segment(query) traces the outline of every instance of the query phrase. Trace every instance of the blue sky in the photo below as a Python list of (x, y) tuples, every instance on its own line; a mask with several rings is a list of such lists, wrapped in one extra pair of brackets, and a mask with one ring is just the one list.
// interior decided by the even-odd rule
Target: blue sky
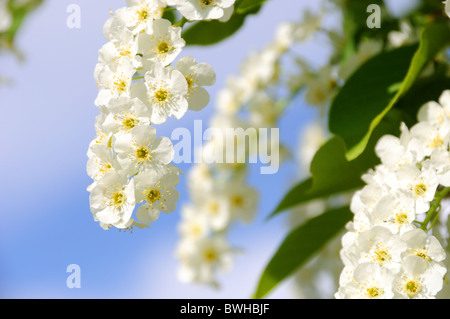
[[(95, 135), (94, 121), (98, 111), (93, 103), (97, 93), (93, 72), (100, 48), (105, 42), (101, 29), (108, 16), (108, 10), (125, 6), (125, 1), (76, 0), (46, 0), (42, 6), (29, 17), (19, 35), (17, 45), (27, 58), (22, 64), (10, 55), (0, 55), (0, 75), (13, 78), (14, 82), (10, 87), (0, 87), (0, 144), (3, 148), (0, 164), (2, 183), (0, 195), (0, 298), (246, 298), (250, 296), (264, 267), (287, 232), (286, 220), (280, 217), (268, 222), (263, 221), (284, 194), (296, 171), (296, 163), (288, 162), (276, 175), (259, 175), (257, 166), (252, 172), (250, 183), (258, 186), (262, 199), (256, 220), (249, 226), (236, 225), (230, 235), (230, 242), (245, 250), (243, 254), (236, 257), (234, 268), (230, 273), (219, 277), (222, 286), (220, 290), (178, 283), (176, 276), (177, 263), (174, 257), (175, 245), (179, 239), (176, 228), (179, 220), (179, 211), (160, 217), (151, 230), (135, 230), (133, 234), (113, 230), (103, 231), (92, 218), (86, 188), (91, 182), (85, 171), (87, 146)], [(217, 84), (209, 90), (212, 101), (228, 75), (237, 74), (240, 61), (252, 50), (261, 48), (272, 38), (277, 24), (284, 20), (298, 19), (306, 1), (274, 0), (268, 2), (258, 15), (250, 18), (238, 34), (216, 46), (185, 48), (181, 55), (192, 55), (198, 61), (211, 63), (217, 74)], [(296, 147), (299, 128), (316, 113), (298, 98), (280, 123), (281, 139), (292, 147)], [(215, 110), (211, 104), (201, 112), (190, 112), (179, 121), (168, 121), (166, 125), (158, 127), (158, 135), (170, 136), (172, 130), (177, 127), (192, 128), (194, 119), (208, 119)], [(77, 263), (81, 269), (81, 289), (66, 288), (66, 266)], [(70, 29), (66, 26), (67, 8), (72, 3), (81, 7), (81, 29)], [(287, 298), (293, 296), (289, 284), (285, 283), (270, 297)], [(189, 202), (184, 178), (178, 187), (181, 195), (180, 204)], [(320, 59), (324, 52), (320, 46), (309, 48), (312, 59)], [(191, 164), (179, 164), (180, 169), (187, 172)]]

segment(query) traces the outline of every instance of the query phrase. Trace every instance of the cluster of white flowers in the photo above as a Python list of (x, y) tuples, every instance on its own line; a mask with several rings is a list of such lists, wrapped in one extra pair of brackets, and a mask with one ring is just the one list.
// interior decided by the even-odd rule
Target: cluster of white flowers
[[(382, 51), (385, 45), (381, 39), (363, 38), (352, 52), (343, 59), (335, 59), (341, 56), (346, 40), (341, 31), (322, 25), (320, 29), (326, 32), (327, 38), (332, 45), (332, 54), (328, 62), (317, 70), (309, 70), (310, 65), (301, 61), (297, 61), (303, 71), (292, 79), (293, 86), (304, 85), (305, 89), (305, 101), (310, 105), (321, 107), (320, 119), (327, 114), (325, 108), (329, 106), (330, 102), (342, 83), (346, 81), (361, 65)], [(336, 236), (333, 240), (322, 249), (319, 254), (297, 272), (295, 278), (295, 291), (300, 298), (329, 298), (334, 295), (339, 285), (340, 267), (342, 263), (338, 253), (342, 246), (340, 242), (340, 236)], [(319, 214), (332, 208), (346, 205), (350, 202), (353, 191), (328, 198), (322, 198), (304, 204), (292, 209), (288, 222), (290, 227), (294, 227)], [(309, 173), (309, 166), (312, 158), (326, 135), (319, 121), (315, 121), (303, 130), (304, 137), (298, 147), (301, 178), (305, 178), (305, 173)], [(387, 37), (386, 46), (389, 50), (417, 40), (417, 32), (407, 20), (400, 20), (399, 31), (390, 31)], [(328, 17), (324, 16), (323, 21)]]
[[(259, 194), (255, 188), (248, 184), (247, 179), (249, 166), (238, 161), (237, 156), (240, 152), (252, 157), (252, 149), (245, 140), (235, 139), (230, 143), (215, 136), (202, 147), (203, 162), (194, 166), (188, 174), (188, 186), (192, 202), (182, 207), (182, 219), (178, 228), (181, 236), (176, 255), (180, 261), (179, 278), (182, 282), (207, 284), (217, 286), (217, 270), (228, 271), (231, 267), (234, 253), (239, 251), (228, 243), (226, 237), (231, 225), (238, 220), (247, 224), (253, 220), (257, 207)], [(274, 128), (282, 111), (280, 100), (268, 87), (279, 85), (280, 59), (291, 46), (307, 37), (308, 33), (313, 31), (312, 17), (307, 24), (295, 23), (282, 23), (278, 28), (274, 38), (262, 51), (254, 52), (241, 64), (240, 75), (229, 77), (224, 88), (217, 95), (216, 106), (217, 112), (211, 119), (210, 126), (224, 133), (217, 135), (223, 137), (227, 136), (225, 131), (231, 128), (245, 129)], [(284, 157), (282, 146), (266, 143), (273, 156), (276, 151), (280, 157)], [(210, 159), (217, 159), (216, 154), (224, 154), (224, 161), (220, 163)], [(230, 162), (226, 160), (229, 150), (233, 155), (234, 161)], [(257, 135), (257, 144), (266, 137)]]
[[(305, 97), (307, 102), (312, 105), (322, 105), (328, 103), (338, 88), (336, 84), (344, 82), (364, 63), (382, 51), (385, 45), (388, 50), (405, 45), (418, 40), (418, 30), (411, 25), (408, 20), (399, 20), (399, 31), (388, 32), (386, 46), (382, 40), (376, 39), (363, 39), (358, 45), (355, 51), (339, 64), (335, 65), (326, 65), (317, 72), (305, 72), (309, 78), (306, 82), (307, 92)], [(329, 298), (334, 295), (339, 285), (341, 259), (338, 253), (342, 247), (340, 239), (341, 236), (337, 236), (314, 258), (297, 273), (295, 279), (295, 291), (301, 298)], [(352, 192), (329, 198), (316, 200), (300, 206), (293, 210), (289, 222), (291, 226), (315, 216), (333, 207), (346, 205), (351, 201)], [(316, 136), (321, 136), (316, 123), (308, 129), (307, 140), (303, 140), (300, 148), (300, 160), (305, 161), (301, 168), (306, 172), (309, 168), (309, 161), (314, 153), (315, 147), (311, 149), (310, 141), (314, 141)], [(329, 38), (334, 44), (334, 50), (339, 51), (343, 39), (341, 34), (333, 32), (329, 34)], [(437, 223), (443, 223), (438, 219)], [(441, 212), (439, 219), (443, 216)]]
[(340, 286), (335, 298), (434, 298), (442, 288), (446, 268), (442, 265), (445, 258), (445, 252), (437, 238), (428, 233), (439, 215), (441, 201), (450, 191), (450, 155), (449, 151), (450, 129), (450, 90), (446, 90), (440, 96), (439, 103), (432, 101), (422, 106), (418, 114), (418, 123), (409, 129), (402, 123), (400, 138), (389, 135), (382, 137), (377, 144), (375, 150), (382, 163), (361, 177), (367, 184), (364, 188), (356, 192), (352, 199), (351, 210), (355, 214), (352, 222), (347, 225), (348, 232), (342, 238), (341, 258), (345, 266), (340, 276)]
[[(91, 212), (102, 228), (107, 229), (113, 226), (122, 229), (137, 227), (144, 228), (157, 219), (160, 212), (169, 213), (174, 211), (179, 194), (175, 188), (179, 181), (179, 170), (171, 164), (174, 154), (172, 142), (168, 137), (157, 137), (154, 125), (164, 124), (169, 116), (180, 119), (188, 110), (200, 110), (208, 104), (209, 96), (203, 86), (213, 85), (215, 81), (215, 74), (211, 66), (205, 63), (197, 63), (193, 57), (181, 57), (174, 66), (170, 66), (186, 44), (181, 37), (181, 29), (162, 17), (165, 7), (169, 4), (164, 0), (128, 0), (128, 6), (116, 10), (106, 22), (103, 31), (108, 42), (99, 50), (99, 56), (94, 75), (99, 91), (95, 103), (101, 112), (96, 119), (95, 128), (98, 136), (89, 144), (87, 170), (88, 174), (94, 181), (89, 187)], [(140, 223), (131, 216), (137, 206), (136, 216)]]

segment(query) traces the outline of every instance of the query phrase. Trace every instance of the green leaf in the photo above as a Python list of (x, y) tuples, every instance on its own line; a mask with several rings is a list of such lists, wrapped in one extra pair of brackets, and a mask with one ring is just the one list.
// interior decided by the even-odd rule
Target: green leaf
[(259, 299), (265, 296), (276, 286), (309, 260), (313, 256), (331, 239), (341, 231), (345, 225), (353, 216), (348, 207), (343, 207), (336, 209), (330, 210), (310, 220), (294, 229), (284, 240), (266, 267), (260, 279), (255, 293), (253, 297)]
[(382, 135), (389, 134), (398, 135), (400, 124), (403, 119), (403, 113), (394, 108), (383, 120), (372, 135), (369, 144), (370, 146), (359, 157), (352, 161), (348, 161), (345, 156), (345, 144), (341, 137), (334, 136), (317, 151), (311, 163), (310, 171), (311, 177), (295, 185), (284, 197), (269, 218), (273, 217), (281, 212), (298, 205), (314, 199), (326, 197), (355, 189), (363, 185), (361, 175), (380, 162), (374, 151), (375, 144)]
[[(362, 173), (358, 163), (351, 163), (346, 160), (345, 155), (345, 145), (343, 141), (340, 137), (335, 136), (322, 146), (315, 155), (310, 168), (312, 176), (296, 185), (287, 193), (274, 212), (270, 217), (274, 216), (280, 212), (299, 204), (306, 202), (313, 199), (331, 195), (361, 186), (363, 183), (360, 178)], [(368, 163), (375, 164), (372, 159)]]
[[(343, 17), (343, 29), (346, 39), (358, 43), (365, 33), (369, 33), (371, 38), (375, 37), (374, 36), (374, 30), (367, 27), (367, 19), (370, 14), (367, 10), (369, 4), (373, 4), (378, 5), (382, 10), (381, 16), (384, 20), (389, 13), (385, 10), (384, 1), (382, 0), (373, 0), (369, 3), (367, 1), (355, 0), (347, 0), (342, 7)], [(383, 20), (383, 29), (385, 26)], [(376, 30), (377, 32), (382, 30)]]
[(363, 65), (351, 76), (338, 93), (332, 102), (329, 117), (329, 128), (331, 132), (339, 136), (344, 140), (346, 149), (348, 150), (347, 158), (350, 160), (355, 158), (363, 151), (370, 136), (372, 126), (376, 128), (376, 124), (372, 124), (375, 118), (386, 109), (390, 109), (390, 104), (394, 97), (394, 93), (390, 93), (391, 86), (403, 80), (406, 75), (410, 61), (415, 51), (415, 47), (409, 46), (381, 54), (373, 58)]
[[(415, 46), (402, 47), (391, 51), (379, 54), (365, 63), (349, 78), (332, 102), (329, 118), (329, 127), (331, 132), (343, 138), (347, 149), (346, 154), (347, 159), (352, 160), (359, 156), (365, 149), (372, 133), (382, 119), (392, 108), (398, 100), (402, 96), (409, 90), (416, 80), (424, 67), (448, 42), (450, 38), (450, 31), (447, 23), (435, 23), (428, 26), (423, 30), (419, 47)], [(399, 82), (403, 83), (394, 95), (391, 88)]]
[(178, 15), (176, 10), (170, 10), (166, 9), (163, 13), (163, 14), (162, 18), (165, 19), (169, 20), (172, 24), (175, 24), (179, 19), (179, 15)]
[(247, 13), (247, 12), (259, 7), (267, 1), (269, 0), (243, 0), (236, 9), (235, 9), (237, 13), (242, 14)]
[(217, 20), (209, 21), (204, 21), (196, 22), (183, 33), (182, 38), (186, 41), (186, 45), (209, 45), (217, 43), (227, 38), (235, 33), (243, 25), (245, 20), (245, 16), (243, 15), (234, 14), (227, 23), (223, 23)]
[[(242, 13), (235, 11), (227, 22), (221, 22), (217, 20), (203, 21), (199, 21), (194, 23), (182, 33), (182, 38), (186, 41), (186, 45), (210, 45), (218, 43), (234, 34), (236, 32), (243, 26), (248, 15), (254, 14), (258, 13), (264, 1), (259, 1), (259, 4), (249, 7)], [(245, 0), (240, 2), (241, 4), (245, 2)], [(237, 3), (236, 6), (241, 5)]]

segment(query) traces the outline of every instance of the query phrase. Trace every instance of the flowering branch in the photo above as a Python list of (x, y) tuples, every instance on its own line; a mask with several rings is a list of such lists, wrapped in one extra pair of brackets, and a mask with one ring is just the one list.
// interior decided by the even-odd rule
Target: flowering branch
[[(430, 204), (430, 208), (426, 215), (426, 216), (423, 222), (419, 223), (421, 226), (420, 228), (426, 231), (430, 230), (433, 226), (439, 215), (440, 210), (441, 206), (441, 202), (446, 196), (450, 191), (450, 187), (447, 187), (437, 192), (432, 203)], [(430, 221), (434, 216), (434, 218), (431, 225), (427, 230), (427, 226)]]
[[(99, 91), (94, 104), (101, 110), (95, 124), (97, 137), (89, 144), (87, 172), (94, 182), (87, 188), (90, 193), (90, 207), (95, 221), (99, 221), (101, 228), (108, 229), (113, 226), (119, 229), (146, 228), (158, 219), (160, 213), (172, 213), (175, 209), (180, 193), (174, 188), (178, 185), (180, 170), (171, 164), (174, 157), (174, 149), (171, 141), (167, 136), (156, 137), (156, 125), (164, 124), (169, 116), (179, 120), (189, 110), (200, 110), (208, 104), (210, 94), (202, 87), (213, 85), (215, 81), (215, 73), (211, 66), (205, 63), (197, 63), (193, 57), (183, 57), (171, 66), (186, 44), (181, 35), (181, 27), (172, 25), (169, 20), (161, 18), (168, 3), (164, 0), (146, 1), (128, 1), (129, 6), (120, 8), (114, 12), (104, 25), (104, 34), (108, 41), (99, 51), (99, 58), (94, 72)], [(193, 12), (187, 11), (200, 19), (205, 12)], [(184, 18), (179, 22), (180, 26), (188, 20)], [(176, 1), (172, 1), (174, 5), (184, 5)]]

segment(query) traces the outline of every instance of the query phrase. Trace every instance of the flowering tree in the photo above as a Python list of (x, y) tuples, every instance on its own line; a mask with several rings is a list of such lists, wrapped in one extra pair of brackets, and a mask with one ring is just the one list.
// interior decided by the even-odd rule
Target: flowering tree
[[(270, 217), (289, 211), (293, 227), (261, 275), (254, 297), (263, 298), (283, 280), (295, 273), (302, 296), (348, 298), (435, 298), (440, 292), (443, 298), (447, 238), (445, 202), (450, 190), (450, 86), (447, 47), (450, 42), (449, 4), (438, 1), (424, 1), (402, 16), (393, 16), (383, 1), (322, 1), (320, 11), (304, 11), (300, 21), (286, 21), (279, 26), (273, 39), (259, 52), (254, 52), (243, 62), (240, 74), (232, 76), (218, 94), (210, 127), (215, 129), (201, 150), (201, 162), (195, 164), (187, 175), (191, 202), (181, 206), (180, 242), (177, 248), (180, 280), (217, 286), (216, 271), (230, 269), (235, 251), (227, 241), (228, 231), (237, 219), (249, 223), (257, 212), (258, 189), (247, 182), (249, 164), (256, 155), (264, 154), (278, 165), (294, 153), (299, 157), (299, 179), (274, 210)], [(89, 145), (87, 171), (93, 182), (88, 188), (93, 217), (105, 230), (114, 227), (120, 229), (146, 228), (158, 219), (160, 212), (169, 213), (176, 211), (179, 195), (176, 188), (182, 173), (172, 162), (176, 153), (169, 137), (157, 137), (156, 131), (170, 116), (178, 120), (188, 111), (200, 111), (210, 103), (206, 87), (215, 84), (214, 67), (187, 56), (179, 57), (185, 45), (213, 45), (233, 35), (251, 14), (257, 14), (266, 0), (128, 0), (128, 5), (113, 12), (103, 28), (107, 42), (99, 51), (99, 60), (94, 72), (99, 90), (95, 104), (100, 111), (95, 124), (97, 136)], [(277, 126), (285, 111), (299, 95), (320, 112), (316, 122), (302, 131), (304, 137), (297, 151), (279, 143)], [(317, 39), (317, 33), (327, 39), (331, 53), (326, 63), (318, 67), (311, 65), (299, 50), (302, 44)], [(331, 295), (324, 293), (316, 274), (325, 272), (336, 285)], [(230, 128), (244, 132), (244, 138), (222, 139)], [(326, 20), (338, 14), (341, 28), (329, 27)]]

